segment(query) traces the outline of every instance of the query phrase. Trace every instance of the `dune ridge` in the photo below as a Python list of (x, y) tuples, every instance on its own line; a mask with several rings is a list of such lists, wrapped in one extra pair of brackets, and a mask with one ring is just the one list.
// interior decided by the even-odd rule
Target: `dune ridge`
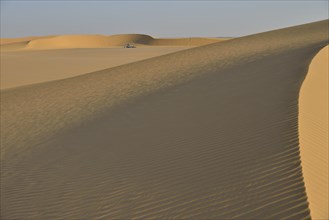
[(3, 172), (1, 195), (1, 217), (6, 218), (111, 218), (250, 219), (309, 219), (310, 215), (300, 162), (298, 135), (298, 97), (300, 87), (306, 75), (310, 62), (319, 50), (328, 44), (328, 20), (239, 38), (220, 43), (208, 45), (67, 79), (3, 90), (1, 112), (1, 160)]
[(26, 48), (30, 41), (19, 41), (21, 42), (17, 42), (5, 44), (0, 45), (0, 48), (1, 52), (6, 51), (20, 51)]
[(312, 219), (329, 219), (329, 197), (328, 186), (329, 172), (328, 155), (329, 143), (328, 136), (329, 132), (328, 115), (329, 110), (328, 105), (328, 94), (329, 88), (328, 84), (329, 68), (329, 47), (327, 46), (319, 52), (313, 60), (310, 66), (308, 74), (302, 86), (299, 101), (299, 136), (302, 162), (303, 174), (306, 186), (306, 190), (310, 204), (311, 213)]
[(24, 42), (28, 42), (35, 39), (39, 39), (53, 37), (56, 35), (51, 35), (49, 36), (33, 36), (29, 37), (13, 38), (0, 38), (0, 45), (12, 44), (17, 43)]
[(1, 89), (11, 88), (54, 80), (63, 79), (100, 70), (109, 68), (133, 62), (190, 48), (191, 47), (175, 46), (161, 47), (156, 46), (152, 47), (139, 47), (132, 50), (121, 48), (77, 48), (58, 50), (24, 50), (12, 52), (5, 51), (0, 53), (2, 66), (0, 66), (1, 78)]

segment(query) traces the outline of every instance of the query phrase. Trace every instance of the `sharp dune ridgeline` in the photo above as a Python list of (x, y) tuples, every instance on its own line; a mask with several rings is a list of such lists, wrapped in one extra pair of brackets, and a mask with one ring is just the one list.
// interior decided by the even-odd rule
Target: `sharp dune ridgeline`
[[(188, 49), (69, 78), (1, 90), (1, 219), (80, 219), (84, 218), (105, 219), (319, 219), (329, 215), (324, 192), (315, 188), (319, 182), (323, 190), (328, 182), (322, 176), (328, 162), (321, 152), (325, 152), (325, 142), (318, 141), (315, 128), (324, 131), (325, 125), (306, 126), (307, 120), (321, 121), (321, 116), (309, 117), (313, 110), (304, 103), (311, 99), (303, 95), (314, 88), (314, 78), (310, 72), (304, 83), (309, 81), (300, 96), (300, 90), (309, 68), (316, 71), (318, 64), (311, 62), (320, 50), (328, 45), (328, 20), (247, 36)], [(312, 160), (322, 160), (312, 168)], [(311, 135), (300, 138), (305, 132)], [(303, 123), (299, 117), (307, 117)], [(323, 133), (321, 138), (328, 137)]]
[(299, 135), (303, 172), (304, 179), (310, 208), (313, 219), (328, 219), (329, 196), (328, 188), (329, 170), (328, 158), (329, 154), (329, 142), (328, 138), (329, 132), (328, 116), (329, 112), (328, 104), (329, 100), (328, 96), (329, 92), (328, 81), (329, 69), (328, 65), (329, 61), (329, 46), (325, 46), (315, 57), (310, 65), (309, 72), (301, 88), (299, 102)]

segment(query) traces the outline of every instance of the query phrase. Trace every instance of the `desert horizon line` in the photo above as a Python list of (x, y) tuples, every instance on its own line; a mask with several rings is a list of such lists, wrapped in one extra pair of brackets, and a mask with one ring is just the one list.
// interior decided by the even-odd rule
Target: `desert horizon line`
[(98, 33), (88, 34), (79, 33), (71, 34), (58, 34), (38, 35), (27, 35), (16, 37), (0, 37), (0, 39), (17, 39), (21, 38), (38, 37), (49, 37), (54, 36), (52, 37), (61, 36), (98, 36), (107, 36), (126, 35), (143, 35), (151, 37), (157, 39), (163, 39), (161, 38), (167, 39), (186, 38), (233, 38), (242, 37), (240, 36), (197, 36), (181, 36), (173, 37), (175, 36), (170, 37), (166, 37), (156, 36), (151, 34), (145, 33), (136, 33), (132, 32), (130, 33), (126, 33), (106, 34), (96, 34)]
[(34, 37), (63, 36), (82, 36), (80, 35), (88, 36), (92, 36), (96, 35), (105, 36), (126, 35), (144, 35), (149, 36), (156, 39), (159, 38), (171, 39), (180, 38), (235, 38), (247, 36), (256, 34), (260, 33), (264, 33), (270, 31), (278, 30), (292, 27), (297, 26), (314, 23), (329, 20), (329, 18), (325, 19), (323, 19), (310, 22), (300, 23), (295, 25), (291, 25), (283, 27), (265, 30), (257, 32), (251, 34), (241, 35), (235, 35), (228, 36), (230, 35), (214, 36), (198, 35), (188, 36), (190, 35), (171, 36), (167, 37), (148, 33), (138, 32), (127, 32), (110, 34), (94, 33), (58, 33), (50, 34), (52, 33), (47, 34), (37, 35), (38, 34), (24, 35), (17, 36), (11, 37), (3, 36), (2, 37), (0, 33), (0, 39), (14, 39), (23, 38)]

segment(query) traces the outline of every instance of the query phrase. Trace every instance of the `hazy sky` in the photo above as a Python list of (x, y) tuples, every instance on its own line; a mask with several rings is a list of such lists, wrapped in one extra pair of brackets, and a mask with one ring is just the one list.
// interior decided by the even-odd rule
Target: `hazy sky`
[(212, 37), (241, 36), (274, 29), (306, 23), (319, 20), (328, 19), (328, 0), (319, 0), (287, 1), (283, 0), (233, 1), (140, 1), (79, 1), (47, 0), (41, 1), (11, 0), (5, 1), (1, 0), (1, 37), (14, 37), (61, 34), (103, 34), (108, 35), (126, 33), (140, 33), (147, 34), (157, 37), (184, 37), (207, 36)]

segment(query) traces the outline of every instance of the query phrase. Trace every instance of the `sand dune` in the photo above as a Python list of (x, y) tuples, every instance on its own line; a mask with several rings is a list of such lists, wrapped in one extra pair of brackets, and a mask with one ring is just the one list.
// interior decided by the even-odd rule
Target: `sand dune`
[(166, 46), (170, 45), (181, 46), (197, 46), (209, 44), (218, 42), (219, 41), (226, 40), (230, 38), (176, 38), (172, 39), (168, 38), (167, 39), (163, 38), (164, 39), (155, 39), (148, 44), (153, 45), (157, 45)]
[(328, 155), (329, 143), (328, 136), (329, 132), (328, 115), (329, 110), (328, 105), (328, 90), (329, 92), (328, 81), (329, 70), (328, 63), (329, 61), (328, 46), (322, 50), (314, 59), (310, 66), (309, 72), (302, 86), (300, 97), (299, 125), (301, 152), (303, 171), (307, 194), (309, 199), (311, 212), (313, 219), (329, 219), (329, 206), (328, 189), (329, 185), (328, 181), (329, 177), (328, 172)]
[[(206, 44), (227, 40), (229, 38), (191, 38), (155, 39), (147, 35), (137, 34), (125, 34), (121, 35), (104, 36), (100, 35), (75, 35), (51, 36), (47, 38), (37, 38), (26, 41), (5, 44), (1, 46), (1, 58), (2, 62), (1, 69), (1, 89), (11, 88), (26, 85), (54, 80), (62, 79), (83, 74), (128, 63), (166, 54)], [(132, 43), (138, 47), (132, 50), (122, 48), (126, 43)]]
[(154, 46), (150, 47), (146, 47), (133, 49), (115, 48), (87, 48), (55, 50), (30, 51), (2, 52), (1, 54), (1, 89), (9, 88), (54, 80), (62, 79), (87, 73), (141, 60), (170, 53), (190, 48), (181, 46), (177, 47), (167, 46), (169, 47), (163, 47)]
[(65, 48), (100, 48), (113, 46), (109, 40), (107, 36), (97, 35), (66, 35), (62, 36), (56, 36), (51, 38), (43, 39), (39, 39), (31, 40), (28, 44), (26, 48), (27, 49), (44, 49)]
[(7, 51), (19, 51), (24, 50), (27, 46), (29, 42), (30, 41), (22, 41), (20, 42), (11, 43), (0, 45), (0, 47), (1, 53)]
[(109, 36), (109, 43), (110, 41), (113, 46), (122, 46), (128, 43), (141, 44), (149, 44), (152, 40), (153, 42), (154, 38), (148, 35), (138, 34), (121, 34), (119, 35), (115, 35)]
[(40, 39), (44, 38), (55, 37), (51, 35), (52, 36), (33, 36), (29, 37), (15, 38), (0, 38), (0, 45), (11, 44), (15, 43), (26, 42), (36, 39)]
[(1, 95), (2, 100), (1, 111), (1, 163), (2, 167), (1, 192), (1, 217), (5, 219), (26, 218), (47, 219), (60, 218), (75, 219), (79, 218), (138, 219), (172, 218), (183, 219), (310, 219), (310, 212), (304, 183), (300, 157), (298, 135), (298, 101), (299, 91), (312, 59), (320, 49), (328, 44), (328, 20), (305, 25), (253, 35), (182, 51), (67, 79), (4, 90)]
[[(131, 43), (139, 47), (156, 45), (159, 46), (199, 46), (218, 42), (229, 38), (183, 38), (161, 39), (155, 39), (151, 36), (139, 34), (123, 34), (121, 35), (114, 35), (110, 36), (100, 35), (68, 35), (52, 36), (40, 38), (21, 38), (16, 40), (2, 39), (6, 43), (1, 46), (1, 50), (5, 51), (20, 50), (25, 49), (30, 50), (34, 50), (76, 48), (101, 48), (122, 47), (128, 43)], [(23, 42), (26, 44), (25, 47), (21, 47)]]

